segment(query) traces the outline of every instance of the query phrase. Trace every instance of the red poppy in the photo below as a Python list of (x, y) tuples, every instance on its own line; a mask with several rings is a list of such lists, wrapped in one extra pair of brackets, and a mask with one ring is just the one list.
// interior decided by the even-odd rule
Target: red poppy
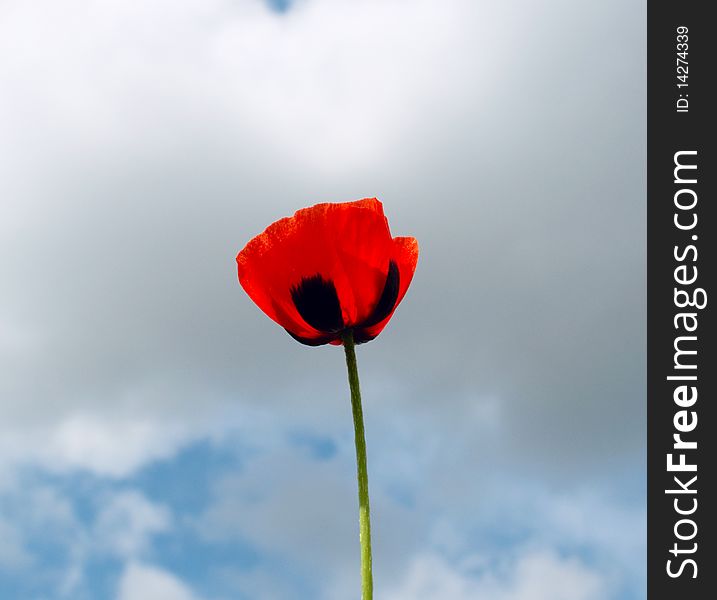
[(418, 243), (413, 237), (392, 237), (380, 201), (371, 198), (347, 203), (322, 203), (299, 211), (270, 225), (263, 233), (253, 238), (237, 256), (239, 282), (252, 300), (269, 316), (299, 342), (313, 346), (329, 343), (339, 345), (343, 331), (352, 329), (356, 344), (373, 340), (384, 328), (409, 287), (418, 260)]

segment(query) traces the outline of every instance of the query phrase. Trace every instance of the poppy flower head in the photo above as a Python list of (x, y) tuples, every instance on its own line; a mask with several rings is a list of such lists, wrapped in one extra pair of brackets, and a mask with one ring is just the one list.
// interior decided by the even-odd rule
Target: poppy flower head
[(341, 344), (342, 332), (353, 329), (355, 342), (362, 343), (374, 339), (385, 327), (407, 290), (414, 273), (418, 257), (418, 242), (412, 237), (392, 237), (380, 202), (374, 198), (344, 203), (323, 203), (297, 211), (293, 216), (280, 219), (250, 241), (237, 256), (239, 282), (249, 296), (267, 315), (284, 328), (296, 340), (306, 345)]

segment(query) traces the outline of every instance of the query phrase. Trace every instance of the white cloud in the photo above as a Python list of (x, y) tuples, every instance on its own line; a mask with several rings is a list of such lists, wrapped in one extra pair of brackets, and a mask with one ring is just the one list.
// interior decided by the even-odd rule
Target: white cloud
[[(116, 560), (131, 563), (153, 556), (152, 542), (156, 535), (170, 532), (175, 524), (169, 507), (153, 502), (136, 489), (122, 489), (117, 491), (101, 486), (72, 490), (64, 489), (61, 482), (46, 482), (28, 472), (21, 472), (14, 481), (5, 480), (0, 489), (0, 571), (7, 577), (23, 580), (31, 576), (56, 592), (51, 598), (77, 598), (88, 592), (87, 567), (94, 560)], [(85, 507), (81, 513), (78, 508), (81, 504)]]
[[(17, 480), (5, 480), (0, 488), (0, 572), (5, 568), (4, 575), (21, 580), (31, 576), (39, 583), (49, 583), (60, 597), (72, 597), (72, 593), (81, 582), (89, 537), (69, 498), (52, 484), (38, 482), (31, 477), (24, 477)], [(58, 553), (57, 558), (51, 565), (43, 564), (42, 554), (51, 548)]]
[[(3, 54), (13, 51), (18, 62), (0, 71), (15, 94), (4, 102), (17, 118), (10, 121), (17, 138), (23, 124), (65, 135), (74, 130), (73, 145), (100, 144), (108, 140), (133, 145), (132, 134), (141, 131), (148, 147), (171, 132), (172, 124), (189, 118), (200, 119), (204, 125), (229, 127), (243, 144), (266, 145), (285, 159), (323, 172), (381, 162), (400, 146), (400, 139), (437, 105), (466, 105), (470, 96), (485, 94), (475, 82), (500, 75), (498, 59), (480, 60), (491, 52), (499, 37), (507, 49), (523, 24), (515, 19), (509, 26), (505, 14), (488, 4), (459, 0), (419, 0), (408, 4), (403, 0), (315, 0), (299, 3), (281, 18), (267, 10), (262, 0), (240, 0), (234, 3), (185, 1), (181, 6), (161, 0), (149, 2), (104, 1), (100, 8), (90, 2), (75, 0), (62, 11), (51, 3), (41, 7), (12, 2), (3, 15)], [(467, 65), (472, 71), (471, 81), (464, 79)], [(32, 111), (19, 104), (30, 99)], [(194, 124), (185, 121), (183, 128), (191, 131)], [(12, 68), (21, 61), (25, 69)]]
[(167, 507), (150, 502), (141, 494), (133, 490), (126, 490), (112, 495), (104, 502), (96, 518), (94, 526), (93, 537), (97, 546), (125, 558), (136, 557), (143, 554), (149, 549), (152, 536), (170, 530), (172, 523), (171, 514)]
[(177, 577), (166, 571), (153, 566), (132, 562), (127, 565), (119, 583), (116, 600), (199, 600), (192, 590)]
[(182, 435), (171, 431), (167, 425), (145, 420), (101, 420), (90, 416), (78, 415), (67, 419), (54, 431), (49, 441), (51, 456), (55, 457), (58, 466), (82, 468), (105, 475), (121, 476), (130, 473), (148, 461), (164, 458), (172, 454), (179, 444), (171, 438), (182, 440)]
[(383, 595), (388, 600), (474, 600), (478, 598), (489, 598), (493, 600), (597, 600), (606, 598), (605, 584), (600, 574), (573, 558), (562, 558), (549, 551), (532, 551), (525, 552), (498, 568), (484, 568), (474, 569), (453, 565), (436, 555), (424, 554), (416, 557), (405, 575), (404, 580)]
[[(382, 588), (404, 596), (457, 598), (488, 597), (509, 600), (567, 600), (604, 598), (604, 588), (640, 590), (644, 579), (644, 512), (639, 505), (617, 501), (594, 490), (571, 489), (558, 492), (532, 480), (516, 481), (487, 470), (483, 476), (469, 477), (456, 472), (453, 478), (436, 474), (448, 464), (466, 464), (466, 459), (450, 450), (446, 456), (439, 453), (428, 435), (427, 447), (417, 454), (407, 476), (399, 466), (411, 449), (385, 442), (374, 446), (372, 463), (380, 465), (371, 481), (375, 574)], [(264, 555), (291, 564), (299, 572), (322, 572), (322, 598), (336, 598), (343, 590), (358, 587), (358, 552), (356, 524), (356, 497), (352, 448), (342, 443), (333, 459), (317, 461), (296, 448), (276, 449), (276, 441), (265, 446), (259, 445), (236, 474), (228, 474), (216, 483), (209, 506), (195, 525), (207, 542), (238, 540), (249, 543)], [(250, 588), (258, 599), (280, 597), (282, 592), (259, 592), (267, 574), (260, 568), (236, 578), (238, 589)], [(565, 596), (550, 596), (548, 583), (555, 574), (565, 582)], [(282, 574), (270, 589), (281, 589), (292, 581), (290, 574)], [(514, 555), (513, 547), (529, 540), (531, 547)], [(384, 455), (398, 473), (392, 478), (390, 466), (382, 465)], [(456, 490), (438, 492), (434, 488), (452, 484)], [(546, 574), (544, 582), (537, 574), (542, 569)], [(577, 557), (588, 555), (590, 560), (584, 563)], [(396, 478), (401, 479), (396, 500)], [(480, 596), (472, 596), (474, 590), (481, 590)]]
[[(399, 149), (400, 139), (437, 104), (457, 102), (461, 96), (451, 98), (462, 75), (454, 67), (456, 54), (466, 50), (466, 41), (477, 55), (488, 49), (500, 26), (492, 12), (460, 0), (406, 2), (402, 0), (337, 1), (313, 0), (299, 4), (286, 18), (278, 19), (265, 14), (258, 18), (256, 5), (225, 28), (215, 39), (210, 52), (218, 73), (232, 73), (227, 98), (235, 98), (241, 108), (237, 113), (252, 135), (273, 146), (286, 158), (326, 172), (390, 160), (390, 151)], [(478, 78), (495, 69), (489, 62), (464, 57), (460, 63), (473, 63)]]
[(90, 413), (74, 413), (54, 423), (25, 425), (24, 429), (4, 430), (0, 448), (2, 452), (0, 467), (8, 468), (16, 464), (38, 464), (53, 472), (64, 473), (81, 470), (112, 478), (125, 477), (149, 462), (171, 457), (183, 444), (207, 434), (206, 430), (188, 431), (186, 424), (165, 422), (145, 415), (113, 417), (109, 415), (94, 415)]
[[(313, 572), (322, 569), (326, 581), (348, 569), (352, 575), (358, 556), (358, 505), (355, 474), (355, 458), (342, 448), (340, 454), (330, 460), (318, 460), (307, 457), (298, 447), (279, 450), (268, 450), (249, 461), (239, 473), (225, 476), (216, 482), (211, 503), (196, 522), (197, 531), (208, 541), (239, 539), (247, 541), (264, 553), (290, 561), (299, 568)], [(393, 500), (377, 481), (371, 488), (373, 505), (374, 549), (375, 559), (389, 569), (402, 562), (401, 556), (415, 544), (420, 534), (413, 526), (413, 513)]]

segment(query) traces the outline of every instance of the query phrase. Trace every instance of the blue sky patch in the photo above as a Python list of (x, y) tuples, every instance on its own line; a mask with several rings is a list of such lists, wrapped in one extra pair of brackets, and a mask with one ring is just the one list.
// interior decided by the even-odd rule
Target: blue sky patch
[(287, 13), (291, 8), (294, 3), (294, 0), (266, 0), (267, 5), (274, 11), (280, 13)]

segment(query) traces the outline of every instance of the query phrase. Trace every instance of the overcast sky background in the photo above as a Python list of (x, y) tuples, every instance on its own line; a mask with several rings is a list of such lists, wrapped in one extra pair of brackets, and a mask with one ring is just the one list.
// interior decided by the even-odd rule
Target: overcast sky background
[(10, 600), (357, 600), (359, 555), (353, 434), (343, 354), (339, 347), (301, 347), (254, 306), (236, 281), (235, 255), (269, 223), (314, 202), (381, 198), (394, 235), (413, 235), (421, 245), (420, 265), (406, 297), (380, 338), (359, 348), (372, 496), (376, 598), (383, 600), (639, 600), (645, 595), (645, 186), (645, 2), (550, 0), (147, 0), (0, 1), (0, 597)]

